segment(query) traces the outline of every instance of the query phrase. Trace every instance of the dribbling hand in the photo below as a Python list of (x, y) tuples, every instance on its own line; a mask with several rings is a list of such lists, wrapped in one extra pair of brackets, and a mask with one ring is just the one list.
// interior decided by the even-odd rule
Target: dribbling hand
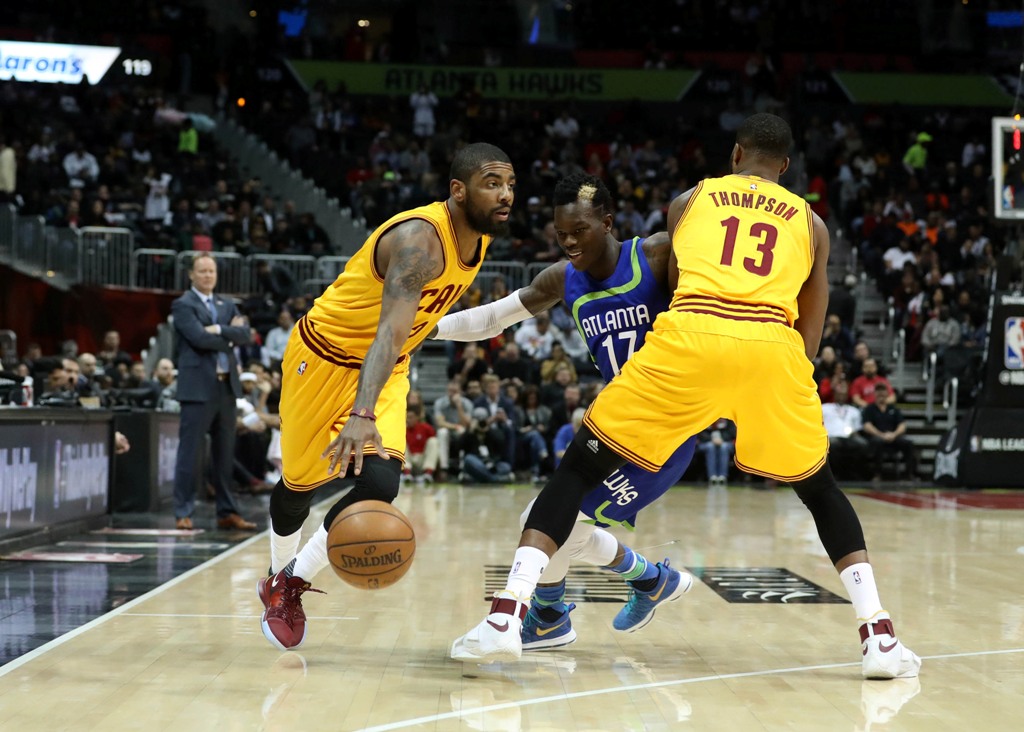
[(327, 447), (320, 458), (328, 458), (333, 450), (333, 454), (328, 467), (328, 475), (332, 475), (335, 469), (340, 466), (339, 478), (345, 478), (351, 458), (354, 468), (354, 475), (361, 475), (365, 444), (372, 443), (376, 454), (385, 460), (390, 459), (384, 448), (381, 435), (377, 429), (375, 421), (351, 415), (339, 434)]

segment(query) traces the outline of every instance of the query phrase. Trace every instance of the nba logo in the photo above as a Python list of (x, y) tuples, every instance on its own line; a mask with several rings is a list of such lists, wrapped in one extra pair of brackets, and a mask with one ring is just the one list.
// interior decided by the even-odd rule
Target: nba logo
[(1004, 363), (1006, 369), (1024, 369), (1024, 318), (1020, 317), (1006, 318), (1004, 334)]
[(302, 361), (299, 366), (297, 370), (298, 375), (303, 375), (307, 367), (307, 363), (304, 361)]

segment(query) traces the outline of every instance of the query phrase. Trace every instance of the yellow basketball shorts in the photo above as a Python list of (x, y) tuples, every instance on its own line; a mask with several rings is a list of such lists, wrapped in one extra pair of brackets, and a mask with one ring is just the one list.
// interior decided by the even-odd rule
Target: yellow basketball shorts
[(809, 477), (824, 464), (828, 450), (828, 437), (823, 425), (821, 405), (812, 376), (814, 366), (807, 360), (800, 334), (788, 326), (774, 323), (736, 323), (710, 315), (671, 312), (662, 314), (640, 350), (625, 365), (619, 375), (599, 394), (583, 421), (600, 438), (624, 458), (650, 471), (658, 471), (685, 439), (704, 430), (720, 418), (732, 419), (738, 426), (734, 460), (739, 468), (747, 472), (789, 482)]
[[(337, 477), (340, 468), (332, 475), (327, 474), (329, 459), (319, 456), (338, 435), (346, 422), (355, 400), (359, 374), (359, 369), (334, 363), (315, 352), (301, 337), (299, 327), (294, 327), (284, 355), (282, 389), (280, 406), (283, 477), (286, 486), (295, 491), (311, 490)], [(404, 461), (406, 438), (406, 412), (409, 387), (408, 361), (404, 360), (395, 369), (382, 390), (375, 407), (376, 424), (386, 451), (392, 459)], [(370, 443), (364, 446), (364, 454), (376, 454)]]

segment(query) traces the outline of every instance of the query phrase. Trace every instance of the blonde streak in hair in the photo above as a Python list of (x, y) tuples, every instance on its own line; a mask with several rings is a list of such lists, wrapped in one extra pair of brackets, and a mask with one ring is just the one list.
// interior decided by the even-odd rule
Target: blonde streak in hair
[(594, 198), (598, 191), (597, 187), (589, 183), (583, 183), (580, 187), (577, 194), (578, 201), (587, 201), (592, 203)]

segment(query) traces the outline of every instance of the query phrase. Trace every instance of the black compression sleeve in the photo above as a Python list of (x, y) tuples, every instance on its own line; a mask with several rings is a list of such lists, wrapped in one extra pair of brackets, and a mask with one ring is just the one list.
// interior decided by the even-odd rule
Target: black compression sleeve
[(548, 536), (561, 548), (573, 529), (584, 496), (625, 463), (624, 459), (599, 440), (586, 426), (582, 426), (566, 451), (557, 469), (538, 496), (526, 522), (525, 528), (536, 530)]
[(793, 483), (794, 490), (813, 516), (820, 539), (833, 564), (852, 552), (865, 550), (866, 546), (861, 524), (857, 515), (845, 494), (839, 489), (827, 460), (825, 465), (816, 473), (805, 480)]

